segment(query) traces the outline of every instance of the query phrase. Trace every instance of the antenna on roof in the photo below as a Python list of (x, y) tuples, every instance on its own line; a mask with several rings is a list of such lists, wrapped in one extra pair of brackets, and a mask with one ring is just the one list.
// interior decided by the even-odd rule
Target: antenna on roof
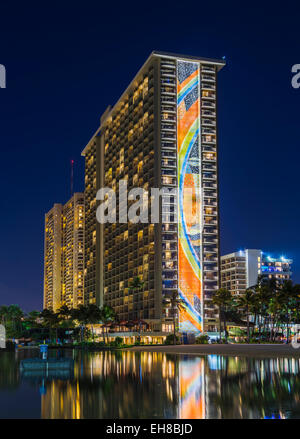
[(73, 194), (73, 184), (74, 168), (74, 160), (72, 159), (70, 163), (71, 163), (71, 197)]

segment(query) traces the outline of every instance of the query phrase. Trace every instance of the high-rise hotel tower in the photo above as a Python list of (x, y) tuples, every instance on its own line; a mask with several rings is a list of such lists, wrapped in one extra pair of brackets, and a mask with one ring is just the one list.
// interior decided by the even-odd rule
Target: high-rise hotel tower
[(83, 304), (84, 282), (84, 194), (80, 193), (75, 193), (65, 205), (55, 203), (53, 207), (45, 216), (44, 247), (44, 308), (51, 309), (56, 312), (62, 305), (66, 305), (70, 308), (75, 308)]
[[(212, 298), (219, 285), (219, 225), (218, 202), (217, 129), (217, 73), (225, 65), (225, 61), (159, 52), (153, 52), (115, 105), (103, 114), (99, 127), (83, 151), (85, 158), (85, 303), (107, 304), (113, 307), (121, 320), (145, 319), (158, 331), (171, 329), (172, 311), (165, 306), (166, 300), (178, 292), (182, 300), (179, 315), (179, 327), (182, 332), (214, 331), (217, 324), (217, 312), (212, 303)], [(129, 190), (135, 187), (143, 188), (150, 192), (152, 188), (158, 188), (167, 193), (171, 189), (176, 189), (177, 196), (162, 198), (160, 223), (152, 223), (149, 212), (149, 223), (120, 222), (99, 224), (96, 219), (97, 202), (96, 193), (102, 187), (110, 187), (116, 191), (118, 210), (124, 211), (131, 202), (118, 197), (118, 182), (126, 179)], [(141, 288), (132, 288), (132, 280), (137, 276), (144, 282)], [(169, 214), (164, 214), (167, 206)]]

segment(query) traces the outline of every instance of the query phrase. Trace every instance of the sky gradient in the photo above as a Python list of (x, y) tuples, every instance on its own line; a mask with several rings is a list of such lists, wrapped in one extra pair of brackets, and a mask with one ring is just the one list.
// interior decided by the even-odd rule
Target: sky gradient
[(7, 89), (0, 89), (1, 205), (0, 304), (17, 303), (27, 311), (42, 308), (43, 282), (43, 237), (44, 215), (55, 202), (65, 203), (70, 195), (70, 160), (75, 159), (74, 190), (79, 191), (84, 189), (84, 161), (80, 154), (99, 124), (100, 116), (109, 104), (113, 105), (152, 51), (157, 50), (215, 58), (226, 56), (227, 65), (219, 74), (219, 101), (218, 105), (221, 244), (222, 254), (245, 248), (259, 248), (274, 255), (294, 258), (294, 281), (300, 282), (299, 220), (300, 211), (299, 176), (300, 143), (299, 127), (300, 90), (291, 87), (291, 65), (300, 63), (299, 38), (298, 34), (300, 10), (296, 2), (285, 4), (285, 10), (264, 7), (261, 2), (250, 6), (233, 3), (192, 2), (184, 12), (184, 2), (153, 2), (143, 9), (141, 3), (105, 4), (87, 1), (82, 4), (70, 2), (51, 2), (51, 8), (39, 3), (14, 4), (7, 2), (1, 5), (0, 30), (0, 63), (5, 65), (7, 73)]

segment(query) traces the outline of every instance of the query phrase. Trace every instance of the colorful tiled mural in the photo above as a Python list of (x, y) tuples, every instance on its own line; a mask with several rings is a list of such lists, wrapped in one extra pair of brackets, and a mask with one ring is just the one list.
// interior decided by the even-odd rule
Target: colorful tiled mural
[(177, 66), (177, 127), (178, 149), (178, 204), (179, 208), (178, 217), (178, 263), (179, 293), (183, 303), (179, 317), (179, 328), (181, 332), (192, 332), (197, 334), (202, 331), (202, 293), (201, 270), (201, 172), (200, 163), (201, 159), (200, 146), (200, 119), (199, 84), (200, 86), (199, 63), (178, 61)]

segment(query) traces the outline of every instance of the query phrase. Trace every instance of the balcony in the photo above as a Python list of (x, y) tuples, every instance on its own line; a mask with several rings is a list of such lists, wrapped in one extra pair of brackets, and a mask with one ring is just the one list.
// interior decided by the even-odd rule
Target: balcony
[(174, 129), (172, 133), (172, 131), (168, 132), (163, 131), (161, 137), (164, 141), (166, 140), (175, 141), (176, 139), (175, 131)]
[(178, 270), (177, 269), (177, 261), (168, 262), (164, 261), (162, 263), (162, 268), (165, 272), (165, 270), (170, 271)]
[(203, 235), (217, 235), (218, 233), (217, 229), (213, 228), (204, 227), (203, 231)]
[(215, 109), (216, 106), (214, 102), (204, 101), (202, 101), (202, 108), (208, 108)]
[(211, 66), (202, 65), (201, 72), (202, 73), (215, 73), (215, 68)]
[(212, 92), (208, 91), (203, 91), (202, 94), (202, 99), (215, 100), (216, 98), (216, 94)]
[(173, 124), (168, 124), (162, 123), (161, 126), (162, 131), (165, 133), (169, 131), (174, 132), (176, 132), (176, 129), (175, 120)]
[(163, 177), (162, 177), (161, 181), (162, 185), (169, 186), (176, 186), (177, 184), (177, 179), (174, 177), (165, 176)]
[(212, 135), (202, 136), (202, 143), (213, 144), (217, 143), (216, 142), (215, 134)]
[(202, 113), (202, 117), (215, 117), (216, 115), (217, 114), (213, 111), (209, 110), (203, 110)]
[(162, 285), (163, 289), (177, 289), (178, 287), (177, 281), (176, 280), (172, 280), (166, 279), (164, 281), (163, 279)]
[(163, 232), (174, 233), (172, 232), (177, 231), (177, 226), (174, 224), (163, 224), (162, 226), (162, 230)]
[(176, 159), (176, 153), (167, 151), (162, 151), (161, 156), (163, 158), (172, 158)]
[(162, 141), (161, 144), (162, 148), (171, 150), (175, 150), (176, 152), (176, 146), (175, 142), (172, 142), (173, 139), (170, 139), (170, 142)]
[(217, 165), (204, 163), (202, 169), (204, 171), (215, 171), (217, 169), (216, 166)]
[(174, 96), (176, 95), (175, 84), (173, 89), (172, 85), (167, 86), (169, 87), (163, 87), (162, 85), (161, 89), (161, 93), (162, 97), (167, 96)]
[(176, 78), (176, 76), (174, 70), (162, 70), (161, 73), (161, 77), (163, 78), (167, 77), (168, 78)]
[(211, 90), (215, 91), (216, 89), (214, 85), (207, 83), (203, 83), (202, 81), (202, 90)]
[(211, 134), (216, 135), (216, 131), (215, 129), (207, 128), (203, 128), (202, 130), (202, 134)]
[[(202, 81), (206, 81), (215, 83), (215, 77), (214, 75), (208, 76), (210, 75), (201, 75), (201, 79)], [(203, 73), (203, 70), (202, 71)]]
[(172, 97), (165, 95), (165, 94), (161, 96), (161, 102), (162, 104), (167, 103), (175, 103), (173, 104), (177, 103), (175, 101), (175, 94), (174, 92), (174, 97)]
[(176, 67), (175, 64), (170, 62), (163, 61), (161, 64), (161, 68), (163, 69), (165, 68), (170, 69), (174, 69), (175, 71)]
[[(171, 224), (163, 224), (162, 227), (162, 233), (163, 231), (162, 240), (165, 241), (177, 241), (177, 226), (178, 225), (174, 224), (169, 223)], [(164, 230), (164, 227), (167, 225), (170, 227), (170, 228), (174, 226), (176, 228), (173, 230)], [(176, 233), (174, 233), (175, 231)]]
[(218, 258), (210, 256), (211, 257), (204, 256), (203, 258), (203, 262), (208, 263), (214, 263), (218, 262)]
[(161, 163), (162, 168), (166, 167), (175, 168), (176, 168), (176, 161), (172, 160), (162, 160)]

